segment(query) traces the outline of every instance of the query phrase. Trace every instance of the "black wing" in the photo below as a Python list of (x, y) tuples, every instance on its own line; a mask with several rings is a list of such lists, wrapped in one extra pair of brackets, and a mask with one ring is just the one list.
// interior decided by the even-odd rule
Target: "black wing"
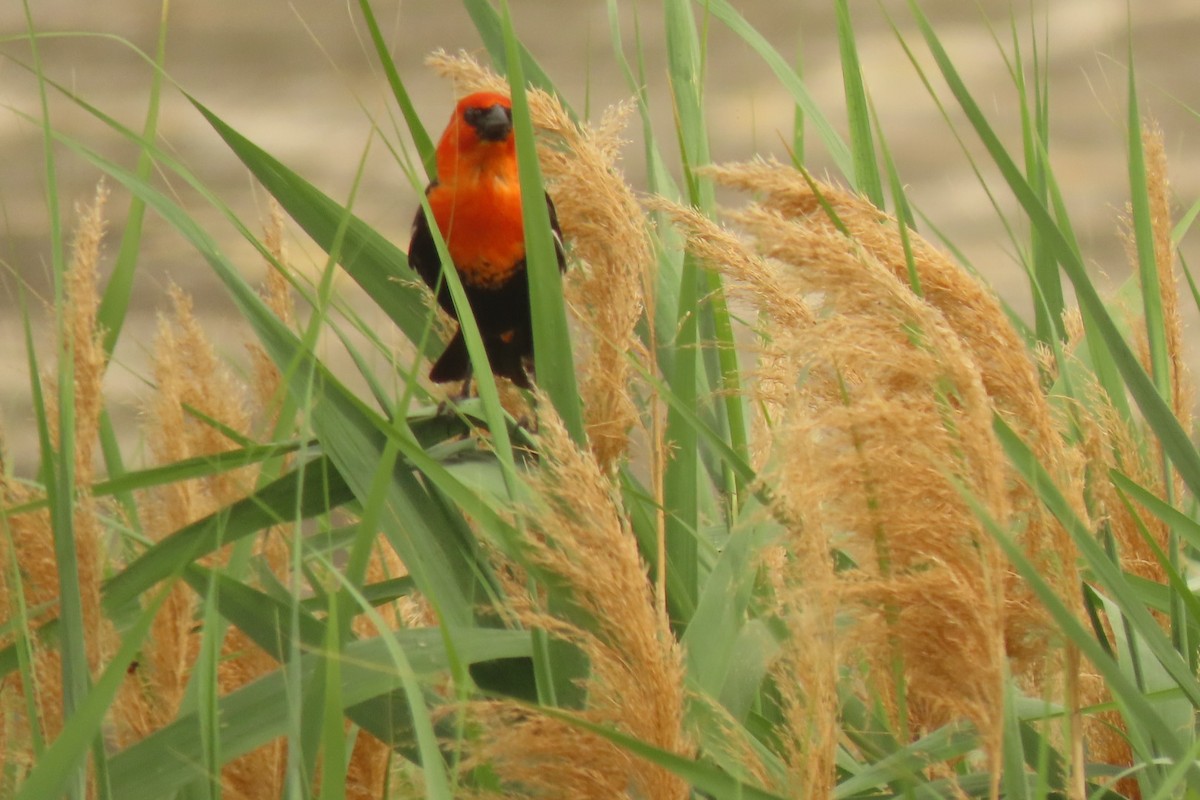
[[(441, 262), (433, 236), (423, 207), (419, 206), (413, 219), (408, 256), (409, 265), (438, 296), (439, 304), (450, 314), (454, 314), (453, 304), (448, 290), (441, 280)], [(426, 195), (437, 185), (435, 181), (426, 188)]]

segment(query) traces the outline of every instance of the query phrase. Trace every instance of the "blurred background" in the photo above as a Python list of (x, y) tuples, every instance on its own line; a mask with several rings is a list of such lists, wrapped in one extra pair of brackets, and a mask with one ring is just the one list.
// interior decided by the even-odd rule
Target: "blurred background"
[[(170, 5), (164, 90), (159, 132), (164, 147), (192, 169), (215, 195), (254, 230), (268, 217), (266, 195), (180, 92), (196, 97), (236, 129), (339, 201), (348, 200), (365, 151), (367, 164), (353, 204), (356, 213), (404, 248), (417, 195), (372, 124), (396, 142), (395, 106), (366, 34), (357, 4), (317, 0), (178, 0)], [(1003, 50), (1012, 52), (1014, 29), (1028, 58), (1033, 27), (1049, 73), (1053, 163), (1088, 264), (1116, 282), (1128, 274), (1120, 222), (1128, 196), (1125, 145), (1128, 46), (1130, 29), (1143, 111), (1164, 129), (1178, 215), (1200, 197), (1200, 83), (1195, 44), (1200, 38), (1200, 14), (1193, 0), (1130, 4), (1126, 0), (982, 1), (928, 0), (922, 4), (972, 92), (1010, 147), (1019, 148), (1021, 122)], [(1016, 208), (932, 66), (904, 2), (851, 3), (865, 77), (896, 165), (915, 205), (1009, 301), (1028, 316), (1027, 283), (992, 200), (981, 187), (970, 158), (993, 188), (999, 210), (1014, 215)], [(34, 448), (18, 286), (24, 286), (34, 320), (46, 329), (51, 251), (39, 101), (24, 3), (0, 3), (0, 371), (0, 429), (16, 464)], [(151, 0), (30, 0), (28, 8), (45, 74), (132, 129), (142, 129), (152, 68), (141, 54), (154, 52), (162, 8)], [(135, 301), (107, 380), (107, 394), (133, 429), (158, 313), (167, 308), (166, 287), (176, 282), (194, 296), (200, 318), (224, 357), (241, 364), (248, 335), (206, 264), (164, 221), (147, 217)], [(786, 156), (794, 110), (788, 94), (755, 52), (696, 3), (693, 9), (707, 36), (706, 106), (714, 160), (741, 160), (758, 153)], [(518, 34), (576, 109), (592, 118), (633, 93), (615, 56), (608, 4), (600, 0), (509, 0)], [(377, 0), (372, 4), (414, 101), (432, 135), (440, 133), (454, 101), (453, 88), (422, 65), (434, 48), (465, 49), (487, 61), (467, 12), (450, 0)], [(833, 4), (819, 0), (733, 0), (734, 4), (788, 61), (802, 63), (803, 76), (828, 118), (846, 132)], [(617, 30), (631, 62), (640, 40), (658, 136), (665, 149), (673, 145), (661, 2), (616, 0)], [(252, 280), (262, 275), (261, 260), (211, 204), (176, 178), (161, 182)], [(131, 169), (137, 150), (70, 101), (51, 95), (48, 109), (53, 127)], [(75, 203), (90, 202), (100, 173), (91, 165), (59, 146), (55, 165), (63, 225), (72, 230)], [(105, 265), (110, 267), (130, 197), (113, 185)], [(640, 125), (629, 130), (625, 170), (634, 186), (644, 186)], [(320, 269), (324, 254), (294, 235), (288, 244), (291, 260), (299, 269)], [(947, 110), (948, 124), (898, 41), (893, 24), (912, 49)], [(806, 157), (813, 172), (836, 180), (815, 136), (809, 136)], [(336, 288), (352, 298), (357, 288), (344, 279)]]

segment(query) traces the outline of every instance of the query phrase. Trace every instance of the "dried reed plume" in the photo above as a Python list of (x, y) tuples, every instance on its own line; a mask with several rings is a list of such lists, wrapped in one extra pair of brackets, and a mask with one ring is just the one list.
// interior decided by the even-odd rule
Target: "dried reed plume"
[[(1078, 432), (1079, 446), (1086, 459), (1088, 474), (1088, 501), (1093, 518), (1115, 541), (1123, 570), (1156, 583), (1167, 584), (1167, 576), (1156, 552), (1171, 553), (1170, 529), (1160, 517), (1118, 491), (1109, 476), (1115, 468), (1168, 504), (1175, 504), (1184, 493), (1183, 484), (1166, 469), (1160, 440), (1120, 411), (1088, 369), (1074, 371), (1085, 378), (1084, 400), (1072, 407), (1070, 420)], [(1145, 125), (1142, 141), (1144, 151), (1157, 287), (1152, 286), (1141, 268), (1132, 232), (1126, 235), (1127, 256), (1133, 271), (1141, 279), (1143, 292), (1157, 291), (1162, 310), (1162, 332), (1166, 351), (1170, 406), (1184, 431), (1192, 429), (1194, 394), (1183, 351), (1183, 325), (1180, 313), (1174, 245), (1171, 236), (1170, 191), (1162, 134), (1155, 124)], [(1131, 763), (1132, 754), (1118, 714), (1108, 711), (1085, 721), (1089, 749), (1096, 759), (1112, 763)], [(1088, 705), (1108, 702), (1111, 698), (1104, 680), (1086, 666), (1081, 677), (1081, 701)], [(1152, 320), (1134, 320), (1133, 329), (1139, 332), (1143, 368), (1153, 375), (1148, 345)], [(1068, 359), (1078, 360), (1083, 334), (1083, 322), (1076, 317), (1068, 328), (1071, 346), (1067, 350)], [(1135, 790), (1130, 780), (1117, 785), (1119, 791)], [(1165, 628), (1169, 623), (1166, 614), (1157, 615)], [(1146, 441), (1153, 445), (1147, 454)], [(1131, 317), (1141, 312), (1128, 311)]]
[[(650, 357), (635, 335), (635, 327), (644, 310), (644, 298), (650, 298), (654, 255), (643, 214), (633, 193), (618, 169), (620, 137), (630, 109), (623, 106), (610, 110), (596, 127), (572, 121), (557, 99), (539, 89), (528, 90), (532, 120), (542, 137), (538, 153), (547, 188), (554, 200), (572, 263), (566, 285), (567, 301), (587, 336), (587, 348), (575, 347), (576, 354), (584, 352), (580, 395), (585, 401), (585, 419), (591, 445), (602, 468), (610, 471), (628, 446), (628, 432), (638, 417), (631, 395), (630, 355), (645, 361)], [(508, 82), (463, 53), (454, 57), (438, 50), (427, 61), (439, 74), (451, 78), (462, 93), (483, 90), (508, 92)]]
[[(107, 361), (97, 320), (99, 263), (104, 232), (104, 208), (109, 192), (101, 181), (90, 206), (78, 209), (79, 221), (72, 248), (72, 258), (64, 279), (65, 297), (58, 354), (59, 363), (69, 363), (73, 412), (72, 453), (63, 455), (72, 460), (75, 487), (89, 487), (94, 479), (92, 456), (98, 436), (102, 397), (102, 382)], [(7, 544), (0, 552), (0, 619), (17, 620), (17, 603), (28, 613), (28, 625), (32, 630), (56, 615), (60, 581), (50, 515), (43, 510), (16, 515), (0, 514)], [(32, 686), (24, 686), (18, 674), (0, 686), (0, 714), (14, 723), (14, 729), (4, 731), (18, 746), (7, 751), (19, 763), (27, 760), (21, 751), (35, 724), (47, 741), (58, 735), (63, 723), (61, 660), (57, 649), (33, 636)], [(73, 498), (71, 523), (85, 630), (84, 640), (89, 670), (95, 675), (116, 648), (116, 635), (110, 622), (101, 614), (99, 600), (104, 561), (104, 534), (98, 502), (84, 491)], [(52, 447), (63, 448), (55, 376), (49, 372), (44, 378), (46, 405), (44, 412), (51, 431)], [(6, 507), (33, 499), (28, 489), (0, 474), (0, 501)], [(27, 718), (22, 693), (31, 691), (38, 719)], [(13, 642), (14, 630), (4, 637), (4, 645)]]
[[(914, 235), (912, 252), (923, 295), (913, 293), (897, 224), (862, 199), (812, 180), (777, 162), (758, 161), (708, 170), (718, 182), (753, 192), (762, 200), (730, 216), (752, 237), (753, 249), (688, 208), (670, 210), (696, 256), (732, 280), (731, 290), (754, 302), (763, 319), (764, 352), (750, 390), (772, 410), (772, 443), (762, 480), (776, 498), (777, 514), (792, 530), (780, 568), (780, 606), (792, 636), (779, 663), (785, 706), (792, 740), (788, 761), (806, 796), (827, 796), (833, 778), (838, 668), (870, 663), (864, 686), (896, 713), (895, 667), (902, 668), (908, 725), (913, 736), (964, 716), (975, 723), (996, 767), (1000, 749), (1005, 657), (1032, 635), (1045, 639), (1037, 617), (1021, 614), (1004, 558), (963, 497), (969, 495), (1003, 526), (1035, 514), (1036, 501), (1010, 471), (992, 429), (992, 413), (1001, 412), (1061, 474), (1073, 475), (1026, 351), (995, 300), (962, 271)], [(1061, 532), (1040, 516), (1044, 528), (1027, 533), (1026, 549), (1056, 563), (1064, 593), (1073, 556)], [(830, 560), (833, 549), (851, 558), (855, 567), (834, 572)]]
[(1145, 154), (1147, 184), (1153, 233), (1155, 261), (1159, 278), (1158, 287), (1162, 307), (1166, 349), (1169, 361), (1169, 381), (1171, 388), (1171, 406), (1184, 431), (1193, 430), (1194, 388), (1188, 373), (1183, 345), (1183, 323), (1180, 311), (1178, 288), (1178, 272), (1175, 265), (1175, 246), (1173, 241), (1170, 206), (1170, 187), (1162, 130), (1155, 124), (1147, 124), (1143, 131), (1142, 141)]
[[(272, 399), (279, 384), (278, 373), (256, 359), (256, 392), (241, 384), (221, 361), (192, 312), (191, 299), (176, 287), (171, 287), (172, 317), (161, 317), (153, 355), (156, 391), (147, 406), (145, 428), (150, 449), (159, 463), (166, 464), (232, 449), (238, 444), (207, 420), (211, 419), (240, 435), (250, 435), (254, 417), (249, 397)], [(199, 650), (202, 635), (195, 627), (197, 600), (190, 587), (177, 585), (154, 621), (135, 679), (127, 682), (116, 708), (123, 722), (122, 741), (134, 741), (167, 724), (177, 714)], [(197, 479), (173, 482), (147, 491), (141, 499), (147, 536), (157, 540), (245, 496), (257, 482), (256, 468), (248, 467)], [(228, 796), (250, 798), (276, 795), (281, 788), (287, 747), (277, 740), (225, 766), (222, 777)], [(276, 663), (236, 628), (224, 633), (217, 680), (223, 694), (234, 690), (276, 667)], [(266, 531), (255, 543), (256, 553), (279, 579), (287, 580), (287, 546), (276, 533)], [(289, 311), (285, 282), (273, 284), (269, 278), (266, 293), (283, 314)]]
[[(1122, 566), (1140, 576), (1163, 584), (1167, 580), (1153, 548), (1144, 540), (1143, 529), (1148, 530), (1156, 545), (1167, 553), (1169, 529), (1156, 515), (1141, 510), (1133, 514), (1108, 478), (1108, 470), (1116, 468), (1168, 503), (1184, 491), (1177, 479), (1168, 486), (1160, 440), (1137, 427), (1120, 412), (1094, 379), (1085, 388), (1087, 399), (1075, 411), (1072, 421), (1080, 428), (1082, 449), (1087, 456), (1091, 473), (1089, 482), (1090, 502), (1099, 521), (1111, 530), (1120, 550)], [(1166, 348), (1170, 406), (1184, 431), (1193, 428), (1193, 389), (1183, 353), (1183, 325), (1179, 305), (1175, 251), (1171, 236), (1170, 193), (1161, 130), (1148, 123), (1143, 135), (1157, 287), (1150, 285), (1147, 275), (1142, 274), (1132, 231), (1125, 235), (1127, 255), (1133, 272), (1141, 278), (1143, 291), (1157, 290), (1162, 310), (1162, 332)], [(1139, 337), (1142, 366), (1150, 374), (1154, 374), (1148, 347), (1150, 320), (1134, 320)], [(1074, 356), (1082, 337), (1082, 322), (1075, 323), (1068, 356)], [(1143, 444), (1146, 440), (1153, 443), (1153, 457), (1147, 457)], [(1131, 317), (1141, 312), (1126, 310)]]
[[(359, 730), (346, 771), (346, 795), (349, 800), (373, 800), (384, 797), (384, 787), (388, 784), (394, 753), (392, 747), (364, 730)], [(368, 584), (406, 575), (407, 570), (391, 547), (381, 545), (372, 549), (366, 572)], [(415, 615), (413, 599), (405, 597), (380, 607), (376, 610), (391, 629), (405, 627), (406, 615)], [(372, 620), (364, 615), (357, 618), (352, 625), (355, 633), (363, 637), (380, 635)], [(426, 624), (433, 624), (426, 620), (421, 621)]]
[[(283, 209), (273, 197), (269, 201), (269, 220), (264, 232), (264, 243), (274, 262), (266, 264), (266, 272), (261, 292), (264, 301), (280, 321), (290, 326), (295, 320), (295, 309), (289, 283), (283, 271), (288, 265), (284, 242), (285, 225)], [(254, 370), (253, 392), (257, 407), (270, 412), (270, 417), (265, 422), (272, 425), (277, 421), (275, 411), (281, 404), (281, 373), (260, 343), (252, 342), (248, 347)]]
[[(75, 478), (76, 486), (87, 487), (94, 482), (93, 454), (98, 443), (103, 399), (102, 383), (107, 363), (102, 331), (97, 320), (100, 299), (98, 273), (104, 229), (104, 208), (109, 192), (102, 180), (98, 185), (92, 206), (79, 210), (80, 224), (74, 240), (72, 260), (65, 277), (66, 305), (64, 312), (64, 330), (72, 363), (74, 419), (75, 429), (73, 433)], [(95, 672), (116, 648), (115, 630), (100, 609), (100, 589), (104, 574), (104, 531), (100, 519), (100, 503), (85, 492), (75, 499), (74, 534), (85, 629), (91, 634), (85, 641), (90, 669)]]
[[(923, 302), (936, 310), (977, 371), (993, 410), (1021, 435), (1062, 490), (1079, 518), (1088, 519), (1083, 497), (1082, 464), (1076, 454), (1065, 447), (1023, 341), (1009, 323), (998, 300), (984, 285), (919, 236), (911, 235), (909, 244)], [(841, 238), (838, 225), (902, 284), (909, 283), (908, 261), (896, 221), (864, 201), (832, 186), (812, 184), (796, 177), (794, 170), (773, 161), (758, 161), (726, 168), (713, 168), (713, 176), (720, 183), (763, 194), (763, 206), (787, 218), (800, 218), (827, 237)], [(1017, 541), (1068, 605), (1078, 608), (1074, 547), (1062, 526), (1046, 511), (1032, 488), (1012, 475), (1005, 478), (1011, 513), (1027, 522)], [(1037, 602), (1015, 574), (1010, 572), (1006, 592), (1006, 648), (1018, 674), (1032, 683), (1051, 670), (1041, 663), (1049, 651), (1046, 638), (1050, 629)], [(823, 202), (832, 210), (836, 223), (823, 208)]]
[[(243, 386), (219, 360), (191, 310), (191, 301), (181, 290), (171, 289), (173, 315), (162, 317), (153, 353), (155, 395), (146, 403), (145, 437), (158, 463), (168, 464), (237, 447), (236, 436), (249, 436), (256, 416), (269, 427), (279, 424), (277, 407), (256, 409), (246, 398), (275, 399), (280, 379), (272, 364), (259, 360), (254, 387)], [(82, 210), (69, 270), (65, 273), (58, 372), (43, 377), (52, 447), (64, 449), (67, 431), (59, 431), (57, 374), (72, 377), (72, 452), (77, 488), (94, 484), (93, 458), (104, 400), (101, 392), (106, 359), (98, 318), (98, 269), (106, 188), (99, 186), (93, 206)], [(110, 711), (114, 724), (107, 735), (120, 745), (128, 745), (176, 719), (204, 633), (196, 625), (197, 601), (189, 587), (177, 584), (152, 624), (152, 628)], [(0, 474), (1, 525), (5, 539), (0, 551), (0, 618), (12, 622), (24, 617), (23, 630), (34, 630), (55, 616), (60, 586), (52, 521), (46, 510), (14, 514), (6, 509), (38, 498), (22, 484)], [(30, 636), (32, 681), (27, 687), (18, 672), (0, 683), (0, 742), (17, 778), (33, 764), (33, 741), (52, 741), (63, 727), (61, 660), (53, 639)], [(118, 554), (106, 545), (101, 507), (86, 491), (78, 491), (73, 499), (73, 530), (89, 667), (97, 675), (116, 649), (116, 635), (100, 604), (100, 582)], [(158, 486), (139, 494), (140, 528), (155, 541), (246, 495), (259, 479), (256, 467)], [(282, 791), (287, 745), (280, 739), (225, 766), (221, 774), (225, 796), (235, 798), (278, 797)], [(235, 628), (220, 633), (222, 653), (217, 669), (218, 692), (225, 694), (276, 668), (276, 663)], [(379, 797), (386, 782), (391, 749), (361, 732), (347, 768), (347, 795), (356, 798)], [(288, 545), (270, 531), (255, 542), (255, 554), (282, 582), (289, 578)], [(286, 280), (273, 271), (263, 292), (269, 305), (286, 321), (292, 313)], [(368, 572), (374, 576), (402, 574), (403, 567), (389, 550), (373, 553)], [(280, 216), (266, 238), (278, 261), (283, 264)], [(20, 630), (13, 629), (0, 644), (11, 645)], [(400, 608), (383, 611), (399, 624)]]
[[(571, 623), (547, 610), (544, 597), (531, 595), (523, 580), (509, 583), (511, 607), (521, 623), (546, 630), (580, 648), (589, 661), (586, 708), (580, 714), (592, 722), (609, 726), (662, 749), (686, 755), (692, 751), (682, 732), (683, 672), (681, 654), (664, 616), (658, 613), (646, 572), (615, 487), (594, 456), (574, 445), (558, 418), (546, 410), (540, 419), (541, 469), (532, 480), (540, 504), (527, 511), (526, 557), (538, 570), (554, 575), (556, 584), (567, 588), (571, 603), (591, 624)], [(471, 704), (470, 713), (484, 731), (472, 746), (472, 760), (490, 764), (510, 796), (606, 798), (625, 795), (666, 799), (688, 797), (687, 783), (602, 738), (529, 709), (498, 701)]]

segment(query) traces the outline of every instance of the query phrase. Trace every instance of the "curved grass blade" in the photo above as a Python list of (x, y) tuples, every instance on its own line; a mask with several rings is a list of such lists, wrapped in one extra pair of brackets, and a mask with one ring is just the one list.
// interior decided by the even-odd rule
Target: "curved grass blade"
[[(1141, 691), (1091, 632), (1085, 628), (1009, 535), (970, 493), (963, 490), (961, 495), (1054, 620), (1066, 639), (1072, 643), (1096, 666), (1128, 720), (1127, 731), (1130, 745), (1137, 757), (1151, 763), (1160, 752), (1177, 761), (1183, 758), (1187, 749), (1181, 736), (1186, 736), (1168, 726)], [(1049, 497), (1053, 502), (1052, 513), (1059, 502), (1053, 497), (1053, 485), (1028, 448), (1002, 421), (996, 419), (994, 428), (1016, 467), (1026, 473), (1044, 501)], [(1167, 641), (1164, 649), (1151, 641), (1149, 646), (1185, 694), (1195, 694), (1195, 680), (1185, 663), (1182, 676), (1175, 667), (1180, 658)], [(1128, 605), (1120, 596), (1123, 592), (1113, 591), (1122, 611), (1148, 639), (1153, 632), (1160, 640), (1166, 637), (1152, 618), (1147, 626), (1141, 618), (1148, 615), (1139, 604)], [(1083, 552), (1100, 548), (1096, 542), (1084, 542), (1088, 531), (1077, 532), (1064, 512), (1064, 523)], [(1200, 769), (1193, 761), (1187, 776), (1189, 791), (1200, 791)], [(1089, 557), (1087, 562), (1105, 578), (1107, 555), (1102, 552), (1096, 557)], [(1111, 589), (1118, 588), (1118, 584), (1106, 584)]]
[(784, 800), (780, 796), (739, 780), (731, 776), (709, 763), (692, 760), (654, 746), (611, 728), (588, 721), (571, 714), (550, 708), (539, 708), (538, 712), (607, 739), (636, 756), (662, 767), (687, 781), (694, 787), (719, 800)]
[[(195, 714), (189, 714), (112, 757), (109, 765), (114, 797), (165, 797), (195, 778), (203, 777), (200, 733)], [(316, 680), (324, 653), (312, 653), (302, 656), (300, 670), (303, 687), (287, 687), (288, 675), (279, 669), (220, 699), (218, 711), (222, 734), (221, 758), (224, 764), (287, 732), (289, 723), (287, 700)], [(402, 681), (395, 671), (388, 642), (378, 638), (347, 644), (341, 656), (340, 681), (342, 700), (346, 707), (376, 699), (400, 687)], [(456, 657), (468, 663), (529, 656), (529, 633), (510, 631), (475, 629), (462, 631), (455, 637)], [(448, 656), (441, 631), (434, 629), (404, 630), (389, 634), (403, 650), (414, 673), (427, 676), (447, 670)]]
[(876, 157), (869, 108), (849, 8), (848, 0), (836, 0), (835, 5), (837, 21), (838, 41), (854, 163), (855, 188), (881, 210), (886, 208), (881, 176)]
[[(100, 302), (96, 318), (98, 327), (104, 331), (103, 347), (106, 353), (111, 355), (120, 335), (131, 298), (142, 240), (142, 230), (145, 213), (145, 202), (134, 194), (130, 199), (117, 256)], [(158, 39), (148, 98), (148, 106), (141, 136), (142, 143), (152, 142), (156, 139), (167, 35), (167, 1), (163, 0)], [(149, 147), (142, 145), (139, 149), (135, 174), (143, 181), (149, 180), (153, 171), (153, 156)]]
[(237, 156), (305, 232), (328, 253), (334, 250), (340, 229), (345, 229), (336, 255), (342, 267), (416, 346), (424, 342), (424, 355), (436, 358), (442, 342), (427, 329), (431, 320), (431, 309), (425, 302), (420, 279), (408, 266), (406, 254), (353, 214), (230, 127), (195, 99), (190, 100)]
[(825, 116), (796, 72), (760, 32), (755, 29), (727, 0), (695, 0), (713, 17), (721, 21), (755, 50), (776, 76), (784, 88), (791, 94), (797, 105), (804, 113), (806, 121), (818, 135), (828, 151), (833, 162), (852, 185), (857, 186), (858, 182), (851, 150), (841, 138)]
[(538, 384), (549, 396), (573, 439), (581, 445), (585, 442), (583, 420), (563, 297), (562, 282), (547, 206), (543, 199), (545, 195), (525, 86), (524, 65), (506, 6), (503, 21), (503, 39), (507, 61), (521, 191)]
[(1035, 491), (1043, 504), (1062, 524), (1074, 541), (1077, 549), (1098, 585), (1103, 587), (1119, 605), (1123, 616), (1144, 638), (1149, 649), (1175, 681), (1179, 688), (1196, 707), (1200, 707), (1200, 685), (1187, 661), (1173, 647), (1160, 626), (1141, 603), (1119, 567), (1104, 549), (1084, 523), (1076, 516), (1050, 476), (1020, 436), (999, 417), (995, 415), (993, 427), (1012, 464)]
[(400, 77), (378, 24), (369, 0), (360, 0), (359, 7), (368, 28), (375, 49), (395, 98), (407, 125), (429, 181), (436, 179), (436, 156), (434, 144), (416, 112), (406, 88)]
[(250, 496), (181, 529), (158, 543), (108, 581), (103, 590), (105, 607), (120, 607), (178, 569), (180, 564), (187, 564), (219, 547), (281, 522), (323, 514), (353, 499), (350, 489), (327, 457), (320, 457), (272, 482)]
[[(463, 0), (463, 5), (470, 16), (482, 41), (488, 52), (496, 69), (505, 75), (512, 66), (508, 54), (508, 48), (502, 16), (488, 0)], [(519, 57), (519, 69), (525, 80), (519, 82), (523, 86), (526, 82), (555, 96), (573, 120), (578, 118), (566, 101), (558, 93), (552, 80), (524, 45), (516, 40), (516, 45)]]

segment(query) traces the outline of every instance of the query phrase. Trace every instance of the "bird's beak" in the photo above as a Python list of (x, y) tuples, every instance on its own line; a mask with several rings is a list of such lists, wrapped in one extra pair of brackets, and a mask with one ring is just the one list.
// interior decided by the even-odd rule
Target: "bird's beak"
[(470, 121), (482, 140), (499, 142), (507, 139), (512, 131), (511, 111), (500, 104), (495, 104)]

